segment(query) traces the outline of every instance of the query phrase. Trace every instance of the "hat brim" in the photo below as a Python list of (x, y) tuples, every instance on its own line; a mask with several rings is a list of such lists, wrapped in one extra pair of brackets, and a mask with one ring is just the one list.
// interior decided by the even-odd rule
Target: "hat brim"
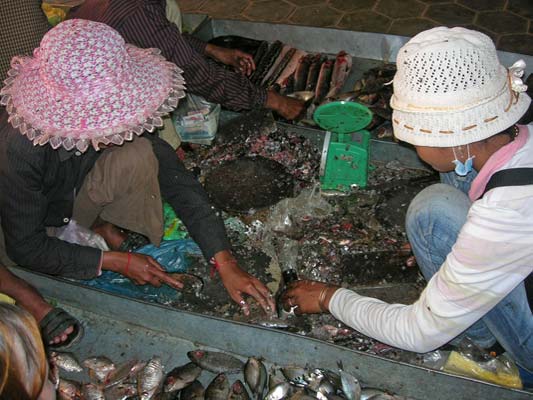
[[(397, 139), (417, 146), (438, 147), (450, 147), (463, 145), (476, 142), (490, 137), (505, 130), (517, 122), (525, 114), (531, 102), (530, 97), (525, 93), (519, 93), (517, 98), (512, 98), (512, 93), (507, 85), (501, 93), (490, 101), (468, 109), (454, 112), (445, 111), (435, 112), (412, 112), (394, 109), (392, 118), (394, 135)], [(394, 108), (394, 99), (390, 102)]]
[(38, 58), (30, 58), (15, 60), (6, 86), (2, 91), (2, 103), (7, 105), (11, 123), (36, 144), (42, 145), (49, 142), (55, 148), (62, 146), (69, 150), (75, 147), (84, 152), (91, 143), (97, 149), (99, 144), (122, 144), (124, 140), (131, 140), (134, 134), (140, 135), (145, 130), (153, 131), (156, 126), (162, 126), (162, 116), (175, 109), (180, 98), (185, 96), (182, 72), (177, 66), (165, 60), (156, 49), (141, 49), (128, 44), (127, 49), (130, 65), (128, 77), (113, 84), (102, 83), (101, 87), (95, 87), (88, 93), (73, 95), (59, 88), (52, 88), (41, 79)]

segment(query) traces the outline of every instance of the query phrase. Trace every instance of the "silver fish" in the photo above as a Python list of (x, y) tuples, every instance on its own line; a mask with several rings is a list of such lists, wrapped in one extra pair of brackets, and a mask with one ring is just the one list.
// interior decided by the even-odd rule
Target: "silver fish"
[(159, 390), (162, 384), (164, 377), (164, 369), (160, 357), (154, 356), (146, 365), (142, 370), (138, 372), (137, 379), (138, 394), (141, 400), (151, 400)]
[(339, 364), (340, 368), (339, 372), (341, 378), (342, 390), (344, 394), (348, 400), (359, 400), (361, 396), (362, 389), (360, 384), (358, 380), (353, 376), (342, 369), (342, 364)]
[(295, 387), (288, 382), (284, 382), (277, 385), (272, 389), (271, 389), (267, 395), (266, 394), (265, 400), (280, 400), (292, 395), (295, 391)]
[(65, 371), (70, 372), (82, 372), (83, 370), (79, 363), (76, 359), (73, 354), (69, 353), (52, 352), (50, 356), (53, 363)]
[(224, 373), (219, 373), (214, 379), (208, 386), (205, 391), (205, 400), (227, 400), (230, 392), (230, 388), (228, 380)]
[(286, 379), (292, 383), (301, 386), (307, 386), (308, 382), (305, 378), (311, 374), (311, 370), (297, 366), (286, 366), (281, 368), (281, 370)]
[(228, 400), (250, 400), (250, 398), (246, 389), (243, 384), (240, 380), (236, 380), (231, 387), (230, 392), (228, 398)]
[(204, 396), (205, 390), (203, 386), (199, 381), (196, 380), (180, 391), (180, 400), (204, 400)]
[(108, 358), (104, 356), (100, 356), (96, 357), (92, 357), (87, 359), (82, 362), (82, 365), (88, 369), (88, 373), (91, 381), (99, 383), (104, 381), (107, 375), (112, 371), (116, 369), (115, 364)]
[(166, 375), (164, 386), (164, 392), (170, 392), (180, 390), (187, 386), (197, 379), (201, 375), (202, 370), (199, 366), (192, 362), (175, 368)]
[(137, 388), (135, 384), (129, 384), (122, 383), (124, 384), (119, 384), (105, 389), (104, 394), (106, 400), (125, 400), (137, 394)]
[(252, 392), (258, 399), (262, 399), (267, 384), (268, 374), (266, 368), (262, 362), (258, 359), (254, 357), (250, 357), (246, 363), (244, 367), (244, 378), (246, 383)]
[(118, 384), (123, 382), (132, 376), (136, 376), (137, 373), (145, 367), (146, 363), (135, 360), (130, 360), (119, 366), (113, 370), (108, 373), (104, 380), (105, 387), (107, 387)]
[(228, 373), (228, 374), (241, 372), (243, 368), (243, 362), (233, 356), (220, 352), (216, 352), (200, 350), (194, 350), (187, 353), (189, 359), (203, 369), (207, 370), (214, 373)]
[(280, 369), (273, 366), (272, 366), (269, 373), (268, 385), (268, 389), (271, 390), (277, 385), (281, 383), (286, 382), (286, 380)]
[(101, 387), (94, 384), (88, 383), (90, 384), (84, 384), (82, 387), (82, 391), (81, 393), (82, 399), (87, 400), (106, 400), (104, 394), (103, 390)]
[(66, 379), (59, 379), (59, 382), (57, 391), (58, 399), (61, 400), (71, 400), (79, 398), (80, 392), (80, 383)]

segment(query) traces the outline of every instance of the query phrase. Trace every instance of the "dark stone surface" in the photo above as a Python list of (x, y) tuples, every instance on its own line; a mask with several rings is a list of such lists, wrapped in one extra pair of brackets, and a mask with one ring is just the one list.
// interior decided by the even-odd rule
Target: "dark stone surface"
[(477, 20), (477, 25), (497, 33), (526, 33), (528, 26), (528, 20), (510, 13), (502, 11), (496, 11), (494, 12), (484, 12), (479, 14)]
[(458, 3), (459, 4), (477, 11), (498, 10), (503, 10), (506, 2), (505, 0), (459, 0)]
[(389, 18), (371, 11), (361, 11), (363, 12), (358, 12), (347, 14), (341, 20), (338, 25), (340, 28), (353, 30), (354, 31), (379, 32), (387, 32), (391, 24), (391, 20)]
[(425, 30), (438, 26), (438, 24), (428, 19), (420, 18), (409, 18), (405, 19), (400, 19), (394, 20), (389, 32), (391, 34), (406, 36), (413, 36)]
[(244, 11), (243, 15), (248, 18), (255, 21), (278, 22), (284, 21), (294, 11), (295, 7), (287, 3), (274, 0), (268, 0), (270, 1), (256, 2), (251, 3)]
[(321, 27), (334, 26), (340, 20), (342, 13), (332, 8), (325, 5), (314, 6), (299, 8), (292, 15), (289, 21), (296, 24)]
[(381, 0), (375, 10), (381, 13), (392, 18), (401, 18), (416, 17), (420, 15), (427, 6), (417, 0)]
[(500, 39), (497, 47), (501, 50), (523, 54), (533, 55), (533, 36), (525, 34), (518, 34), (514, 35), (503, 35)]
[(308, 6), (321, 4), (324, 2), (321, 0), (288, 0), (290, 3), (300, 7), (304, 6)]
[(347, 11), (347, 12), (356, 10), (371, 9), (375, 6), (377, 0), (329, 0), (329, 4), (336, 9), (343, 11)]
[(530, 19), (533, 19), (533, 0), (508, 0), (508, 10)]
[(454, 4), (450, 4), (442, 5), (438, 4), (436, 5), (430, 5), (425, 15), (428, 18), (432, 19), (438, 23), (443, 24), (447, 26), (452, 26), (469, 24), (473, 22), (475, 16), (474, 12), (464, 7)]

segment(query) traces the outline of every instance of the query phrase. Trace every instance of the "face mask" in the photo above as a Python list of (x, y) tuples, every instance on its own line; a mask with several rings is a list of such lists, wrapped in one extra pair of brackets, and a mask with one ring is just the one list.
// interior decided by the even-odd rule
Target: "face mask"
[(469, 145), (467, 145), (468, 157), (465, 162), (466, 163), (463, 163), (457, 159), (457, 157), (455, 153), (455, 148), (452, 148), (452, 149), (455, 159), (451, 162), (455, 164), (455, 173), (459, 176), (465, 176), (473, 170), (473, 160), (476, 156), (470, 156), (469, 147)]

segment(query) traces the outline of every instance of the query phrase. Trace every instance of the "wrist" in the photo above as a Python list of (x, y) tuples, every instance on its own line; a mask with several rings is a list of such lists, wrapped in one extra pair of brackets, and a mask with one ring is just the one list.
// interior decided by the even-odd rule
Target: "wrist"
[(217, 58), (218, 48), (219, 47), (209, 43), (206, 46), (204, 51), (206, 55), (212, 58)]
[(111, 251), (103, 252), (102, 269), (109, 270), (115, 272), (122, 273), (125, 269), (128, 262), (129, 257), (131, 262), (131, 254), (125, 253), (121, 252)]
[(340, 288), (336, 286), (326, 285), (325, 285), (320, 293), (318, 301), (318, 303), (320, 310), (324, 313), (329, 312), (329, 306), (331, 299), (336, 291)]
[(217, 253), (212, 257), (211, 262), (213, 266), (212, 275), (216, 271), (223, 275), (227, 271), (238, 268), (238, 263), (237, 261), (230, 252), (226, 250), (227, 251), (222, 251)]

